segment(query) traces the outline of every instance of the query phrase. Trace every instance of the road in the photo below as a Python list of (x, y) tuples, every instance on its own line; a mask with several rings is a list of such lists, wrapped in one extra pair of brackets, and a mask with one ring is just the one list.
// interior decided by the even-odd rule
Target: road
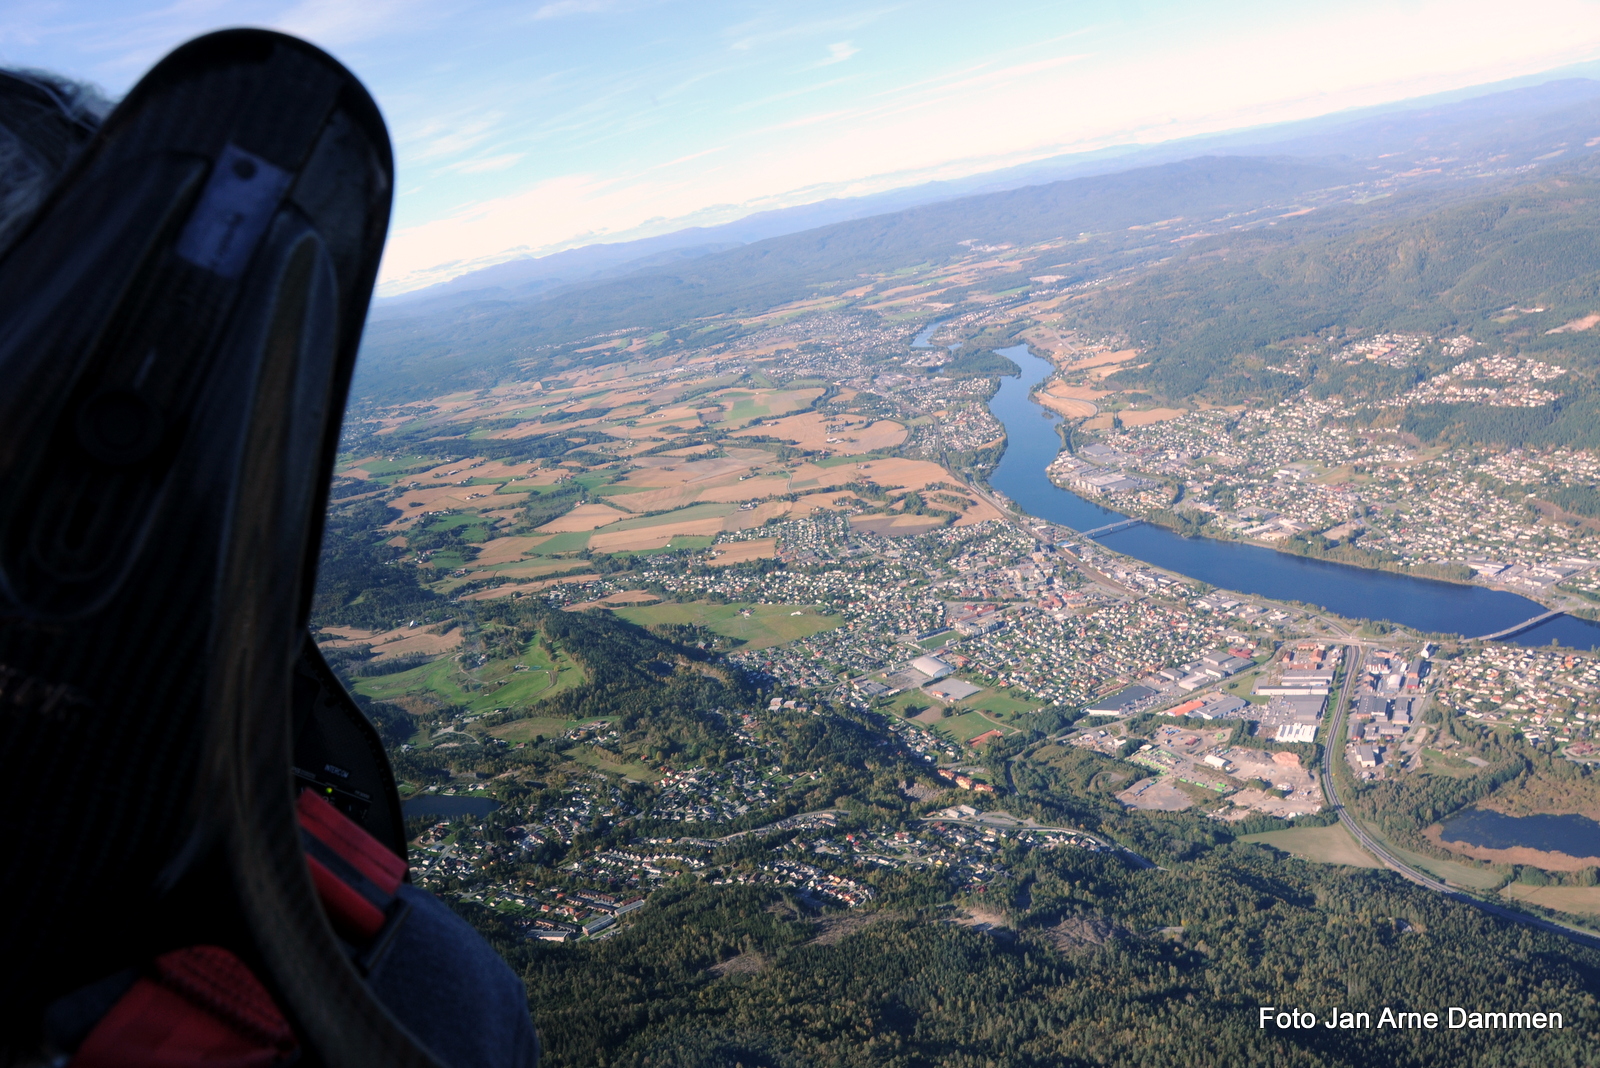
[(1359, 669), (1361, 645), (1352, 644), (1345, 647), (1345, 678), (1333, 711), (1322, 760), (1322, 780), (1326, 800), (1343, 825), (1362, 846), (1387, 867), (1413, 882), (1462, 904), (1466, 904), (1503, 919), (1563, 936), (1591, 947), (1600, 948), (1600, 936), (1493, 904), (1460, 891), (1408, 864), (1379, 842), (1347, 811), (1339, 800), (1333, 772), (1335, 759), (1343, 759), (1345, 722)]

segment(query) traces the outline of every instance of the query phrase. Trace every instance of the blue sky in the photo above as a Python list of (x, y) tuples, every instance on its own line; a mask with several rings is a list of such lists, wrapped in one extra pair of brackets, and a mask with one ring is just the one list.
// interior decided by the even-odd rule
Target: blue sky
[(368, 83), (392, 127), (399, 167), (395, 221), (382, 275), (384, 292), (397, 292), (503, 259), (729, 221), (758, 210), (861, 194), (1119, 143), (1146, 142), (1309, 116), (1526, 75), (1600, 57), (1600, 0), (1404, 0), (1282, 3), (1139, 0), (1088, 2), (890, 0), (880, 3), (621, 0), (4, 0), (0, 5), (0, 63), (48, 68), (92, 81), (117, 96), (169, 48), (205, 30), (236, 25), (272, 26), (305, 36), (333, 52)]

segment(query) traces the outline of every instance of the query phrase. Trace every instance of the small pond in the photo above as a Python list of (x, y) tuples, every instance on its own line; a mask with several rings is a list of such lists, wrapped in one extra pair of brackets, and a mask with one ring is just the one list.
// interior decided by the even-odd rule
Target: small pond
[(1600, 823), (1580, 815), (1538, 815), (1515, 817), (1487, 810), (1467, 809), (1445, 820), (1442, 825), (1441, 839), (1494, 850), (1524, 847), (1546, 852), (1558, 852), (1577, 857), (1600, 857)]

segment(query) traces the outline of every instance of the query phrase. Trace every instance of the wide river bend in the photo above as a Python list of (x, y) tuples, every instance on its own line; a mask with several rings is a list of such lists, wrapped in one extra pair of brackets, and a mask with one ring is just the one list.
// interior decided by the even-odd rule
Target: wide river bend
[[(1427, 632), (1456, 633), (1471, 636), (1493, 633), (1544, 613), (1544, 606), (1512, 593), (1305, 558), (1254, 545), (1199, 537), (1186, 538), (1166, 528), (1143, 524), (1099, 538), (1107, 548), (1224, 589), (1281, 600), (1296, 600), (1351, 618), (1385, 619)], [(1008, 433), (1005, 454), (989, 482), (1031, 515), (1081, 531), (1097, 528), (1125, 517), (1053, 484), (1045, 471), (1060, 450), (1059, 416), (1029, 399), (1032, 388), (1054, 372), (1053, 366), (1020, 345), (998, 351), (1020, 365), (1023, 375), (1004, 378), (989, 407)], [(1579, 649), (1600, 649), (1600, 625), (1561, 615), (1507, 640), (1524, 645), (1558, 644)]]

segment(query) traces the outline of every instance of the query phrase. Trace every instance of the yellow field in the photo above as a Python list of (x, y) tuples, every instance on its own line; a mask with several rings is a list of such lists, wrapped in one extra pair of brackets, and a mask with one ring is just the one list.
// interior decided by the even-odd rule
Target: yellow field
[(628, 513), (603, 503), (587, 503), (578, 505), (570, 511), (556, 519), (537, 528), (541, 531), (554, 533), (592, 530), (626, 518)]
[(1363, 849), (1342, 825), (1335, 824), (1323, 827), (1307, 827), (1243, 836), (1240, 841), (1263, 843), (1305, 859), (1317, 862), (1369, 868), (1379, 868), (1384, 866)]
[(712, 567), (728, 566), (753, 560), (776, 557), (777, 543), (775, 538), (725, 543), (714, 546), (712, 558), (708, 562)]
[(329, 627), (322, 632), (336, 637), (318, 644), (331, 649), (347, 648), (363, 645), (370, 645), (376, 661), (386, 660), (405, 655), (419, 653), (433, 655), (453, 650), (461, 644), (463, 637), (459, 629), (453, 628), (442, 634), (433, 634), (428, 627), (401, 627), (385, 632), (371, 632), (349, 627)]
[(1562, 886), (1535, 887), (1513, 882), (1500, 892), (1512, 898), (1554, 910), (1579, 915), (1600, 916), (1600, 887)]
[(876, 421), (824, 415), (815, 411), (765, 422), (758, 426), (737, 432), (733, 435), (766, 435), (784, 440), (803, 448), (850, 455), (891, 448), (900, 444), (907, 438), (905, 426), (891, 420)]
[(1155, 408), (1146, 410), (1124, 410), (1119, 415), (1123, 425), (1132, 427), (1148, 425), (1176, 418), (1187, 413), (1184, 409), (1162, 408)]

